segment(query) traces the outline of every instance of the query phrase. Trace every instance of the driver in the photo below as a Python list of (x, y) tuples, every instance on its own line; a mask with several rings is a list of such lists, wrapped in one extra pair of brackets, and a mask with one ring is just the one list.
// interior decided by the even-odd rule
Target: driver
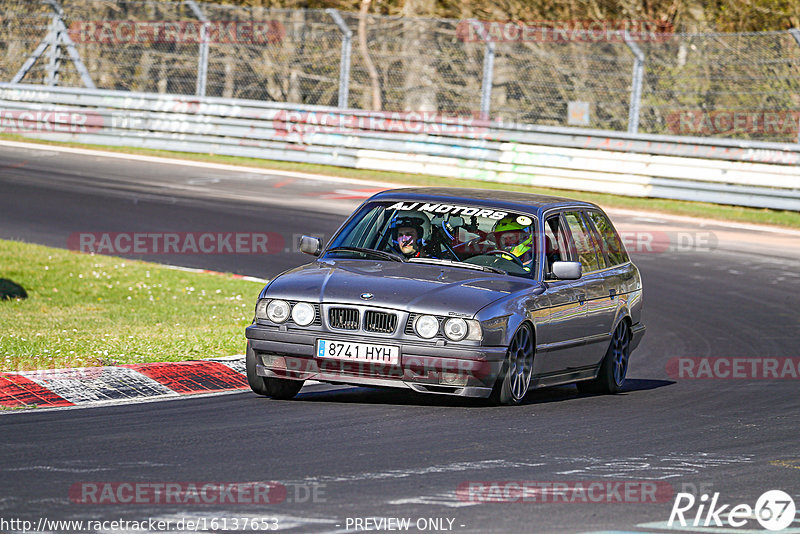
[(529, 217), (522, 215), (509, 215), (495, 223), (493, 230), (497, 248), (506, 252), (518, 258), (525, 267), (526, 270), (530, 270), (533, 258), (532, 246), (533, 240), (533, 236), (529, 229), (532, 221)]
[(391, 223), (392, 239), (393, 244), (406, 258), (426, 256), (424, 248), (430, 238), (431, 232), (431, 224), (429, 219), (425, 213), (414, 211), (401, 211), (396, 214)]

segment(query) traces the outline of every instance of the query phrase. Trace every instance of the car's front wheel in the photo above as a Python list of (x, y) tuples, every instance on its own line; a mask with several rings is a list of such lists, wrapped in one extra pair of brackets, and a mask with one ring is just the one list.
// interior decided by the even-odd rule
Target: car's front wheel
[(503, 369), (498, 377), (489, 400), (494, 404), (513, 405), (520, 404), (528, 390), (532, 373), (535, 350), (532, 331), (529, 325), (523, 324), (516, 333), (509, 345)]
[(625, 381), (630, 353), (630, 330), (627, 324), (623, 319), (614, 331), (611, 342), (603, 360), (597, 377), (593, 380), (578, 382), (576, 385), (581, 393), (615, 394), (621, 391)]
[(267, 396), (277, 399), (290, 399), (296, 396), (302, 387), (304, 382), (301, 380), (291, 380), (259, 376), (256, 372), (257, 358), (255, 353), (248, 343), (246, 355), (246, 371), (248, 383), (252, 391), (258, 395)]

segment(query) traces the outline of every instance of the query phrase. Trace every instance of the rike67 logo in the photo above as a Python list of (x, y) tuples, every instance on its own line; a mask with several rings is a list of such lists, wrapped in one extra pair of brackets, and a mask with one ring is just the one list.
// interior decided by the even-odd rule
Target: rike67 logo
[[(676, 527), (724, 527), (726, 522), (728, 526), (738, 528), (746, 526), (753, 518), (765, 529), (772, 531), (779, 531), (788, 528), (795, 518), (796, 510), (794, 501), (790, 495), (780, 490), (770, 490), (761, 495), (757, 500), (753, 508), (748, 504), (729, 505), (719, 503), (720, 493), (714, 493), (710, 500), (708, 494), (703, 494), (698, 500), (692, 493), (677, 493), (668, 522), (670, 528), (676, 523)], [(697, 506), (696, 512), (692, 510)]]

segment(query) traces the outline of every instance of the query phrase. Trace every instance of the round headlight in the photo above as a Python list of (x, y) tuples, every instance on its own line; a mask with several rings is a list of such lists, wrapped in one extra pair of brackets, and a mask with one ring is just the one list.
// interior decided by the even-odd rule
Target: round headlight
[(414, 324), (414, 328), (419, 336), (428, 339), (432, 338), (439, 332), (439, 322), (434, 316), (428, 315), (424, 315), (417, 318)]
[(466, 321), (460, 318), (449, 318), (444, 325), (444, 334), (450, 339), (454, 341), (459, 341), (465, 338), (468, 332), (468, 327)]
[(315, 318), (315, 310), (313, 306), (308, 303), (301, 302), (294, 305), (291, 313), (292, 319), (298, 326), (306, 326), (312, 323)]
[(266, 312), (268, 320), (278, 323), (283, 323), (288, 319), (290, 311), (289, 305), (286, 301), (280, 300), (271, 300), (267, 306)]

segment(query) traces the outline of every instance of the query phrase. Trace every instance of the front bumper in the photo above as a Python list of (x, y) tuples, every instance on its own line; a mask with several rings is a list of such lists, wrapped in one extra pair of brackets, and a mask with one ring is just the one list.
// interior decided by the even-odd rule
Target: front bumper
[[(259, 376), (298, 380), (315, 380), (328, 383), (388, 387), (405, 387), (422, 393), (445, 394), (469, 397), (488, 397), (502, 367), (506, 351), (505, 347), (464, 346), (453, 342), (410, 340), (334, 332), (286, 330), (254, 324), (245, 329), (248, 342), (256, 357), (256, 372)], [(400, 360), (398, 365), (373, 362), (353, 362), (316, 357), (317, 339), (399, 346)]]

